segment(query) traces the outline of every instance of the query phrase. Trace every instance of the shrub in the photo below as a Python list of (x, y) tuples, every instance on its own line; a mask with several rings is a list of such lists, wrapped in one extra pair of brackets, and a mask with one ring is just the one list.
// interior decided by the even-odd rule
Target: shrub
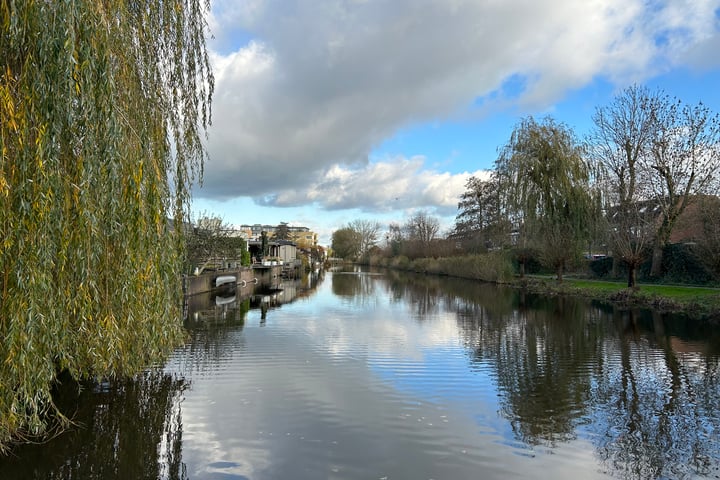
[(405, 256), (402, 255), (395, 258), (390, 262), (390, 266), (394, 268), (402, 269), (406, 270), (410, 268), (410, 260)]
[[(718, 275), (714, 273), (707, 260), (702, 257), (694, 244), (672, 244), (665, 247), (663, 254), (663, 273), (660, 279), (649, 276), (651, 265), (651, 251), (647, 252), (646, 259), (638, 270), (639, 280), (644, 282), (661, 283), (683, 283), (700, 285), (713, 283), (718, 281)], [(614, 260), (610, 257), (589, 262), (589, 268), (594, 277), (601, 278), (611, 278), (613, 275), (612, 268)], [(623, 278), (627, 277), (627, 266), (621, 261), (618, 266), (616, 278)]]
[(589, 261), (589, 268), (592, 275), (598, 278), (607, 278), (612, 276), (613, 262), (613, 257), (605, 257), (605, 258), (594, 260)]
[(417, 259), (412, 264), (415, 271), (434, 274), (441, 274), (464, 278), (474, 279), (493, 282), (508, 282), (513, 276), (512, 264), (508, 256), (503, 252), (489, 252), (491, 253), (433, 259)]
[(690, 244), (672, 244), (665, 247), (663, 254), (663, 280), (667, 282), (698, 284), (704, 284), (711, 283), (717, 280), (714, 274), (711, 270), (699, 255), (694, 245)]

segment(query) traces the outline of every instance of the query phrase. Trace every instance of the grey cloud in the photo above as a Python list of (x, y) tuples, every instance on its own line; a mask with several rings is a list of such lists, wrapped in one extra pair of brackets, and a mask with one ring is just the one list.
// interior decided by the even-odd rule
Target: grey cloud
[[(500, 93), (504, 82), (513, 77), (526, 79), (524, 89), (512, 102), (544, 108), (562, 96), (567, 89), (578, 88), (599, 74), (618, 81), (644, 75), (660, 54), (653, 32), (661, 30), (672, 38), (676, 31), (666, 26), (684, 21), (682, 9), (648, 7), (643, 0), (611, 0), (604, 2), (509, 1), (433, 0), (249, 0), (240, 3), (227, 0), (215, 2), (211, 24), (218, 32), (217, 51), (225, 51), (233, 39), (256, 38), (231, 54), (215, 55), (217, 81), (213, 121), (208, 148), (211, 158), (205, 169), (204, 186), (195, 196), (222, 199), (248, 195), (263, 204), (291, 206), (315, 203), (330, 209), (353, 207), (380, 210), (401, 192), (408, 201), (443, 201), (440, 186), (421, 183), (425, 174), (419, 165), (405, 179), (407, 184), (382, 178), (374, 182), (352, 175), (332, 178), (333, 168), (349, 169), (375, 175), (384, 173), (368, 164), (369, 152), (399, 129), (417, 123), (457, 115), (479, 97), (508, 102)], [(693, 41), (701, 42), (712, 19), (702, 22), (702, 15), (686, 15), (695, 35), (682, 34), (669, 56), (691, 49)], [(705, 10), (717, 5), (716, 1), (702, 3)]]
[(262, 197), (256, 201), (265, 206), (288, 207), (298, 205), (313, 204), (327, 210), (355, 209), (367, 213), (385, 213), (398, 210), (409, 210), (417, 208), (426, 208), (441, 216), (454, 216), (457, 212), (457, 204), (460, 196), (465, 190), (466, 182), (471, 175), (482, 176), (487, 174), (481, 171), (452, 174), (423, 169), (424, 157), (407, 158), (398, 157), (360, 167), (346, 167), (336, 164), (302, 189), (284, 189), (273, 194)]
[(696, 44), (688, 50), (686, 58), (689, 64), (693, 67), (699, 70), (707, 70), (719, 67), (720, 65), (720, 58), (718, 55), (718, 51), (720, 51), (720, 35), (716, 35), (707, 38)]

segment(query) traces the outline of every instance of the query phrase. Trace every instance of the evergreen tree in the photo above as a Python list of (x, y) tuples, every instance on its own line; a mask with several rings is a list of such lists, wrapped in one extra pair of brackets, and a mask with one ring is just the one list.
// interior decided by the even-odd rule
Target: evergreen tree
[(459, 212), (456, 217), (455, 226), (450, 236), (454, 239), (461, 241), (465, 249), (472, 253), (484, 252), (489, 248), (504, 245), (509, 239), (509, 228), (501, 212), (499, 185), (494, 171), (487, 180), (472, 176), (466, 183), (466, 190), (461, 196), (458, 205)]
[(278, 240), (290, 240), (290, 232), (288, 224), (285, 222), (281, 222), (277, 227), (275, 231), (274, 237)]

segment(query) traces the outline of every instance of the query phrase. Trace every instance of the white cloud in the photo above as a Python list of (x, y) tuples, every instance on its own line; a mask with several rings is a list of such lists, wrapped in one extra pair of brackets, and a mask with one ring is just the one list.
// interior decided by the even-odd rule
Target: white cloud
[(260, 204), (282, 207), (313, 204), (327, 210), (354, 209), (368, 213), (384, 213), (397, 210), (409, 210), (419, 208), (425, 208), (441, 215), (456, 215), (459, 197), (465, 190), (466, 183), (470, 176), (483, 176), (486, 172), (479, 171), (454, 174), (423, 169), (424, 157), (403, 158), (397, 157), (359, 167), (348, 167), (337, 164), (332, 166), (302, 189), (283, 189), (260, 200)]
[[(249, 195), (264, 204), (283, 205), (315, 204), (330, 209), (354, 207), (369, 211), (430, 205), (454, 208), (466, 176), (424, 170), (421, 156), (368, 163), (370, 152), (401, 128), (420, 122), (442, 119), (467, 111), (476, 99), (490, 99), (490, 103), (511, 101), (529, 108), (547, 108), (569, 90), (578, 89), (600, 75), (618, 84), (640, 80), (685, 61), (698, 65), (715, 62), (715, 54), (718, 0), (689, 0), (665, 2), (638, 0), (508, 0), (500, 2), (480, 2), (473, 0), (255, 0), (249, 1), (215, 0), (210, 23), (216, 36), (214, 61), (217, 81), (204, 186), (196, 195), (220, 200)], [(522, 90), (505, 95), (504, 89), (509, 79), (521, 79)]]

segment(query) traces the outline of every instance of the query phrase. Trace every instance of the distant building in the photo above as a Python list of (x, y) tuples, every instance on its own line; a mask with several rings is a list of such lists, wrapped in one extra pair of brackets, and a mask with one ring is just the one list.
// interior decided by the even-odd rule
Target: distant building
[[(677, 219), (669, 239), (669, 243), (695, 243), (704, 236), (701, 207), (720, 209), (720, 198), (712, 195), (689, 196), (687, 207)], [(662, 220), (662, 214), (661, 205), (655, 200), (646, 200), (635, 203), (636, 217), (642, 224), (630, 227), (640, 229), (650, 226), (657, 228)], [(610, 221), (616, 221), (619, 214), (616, 207), (610, 211)]]
[[(317, 246), (318, 239), (318, 235), (307, 227), (301, 226), (288, 226), (289, 239), (296, 243), (298, 248), (305, 249)], [(270, 225), (254, 224), (252, 225), (244, 224), (237, 227), (237, 229), (247, 240), (259, 240), (264, 230), (267, 234), (268, 238), (271, 239), (275, 236), (279, 225)]]
[(269, 240), (267, 243), (267, 248), (268, 254), (263, 257), (262, 250), (262, 240), (250, 240), (248, 243), (248, 247), (253, 263), (256, 263), (263, 259), (272, 258), (280, 260), (285, 264), (294, 264), (297, 259), (297, 246), (294, 242), (287, 240)]
[(317, 233), (311, 231), (306, 227), (292, 227), (289, 233), (290, 239), (297, 243), (298, 248), (305, 249), (309, 249), (317, 246), (318, 241), (318, 237)]

